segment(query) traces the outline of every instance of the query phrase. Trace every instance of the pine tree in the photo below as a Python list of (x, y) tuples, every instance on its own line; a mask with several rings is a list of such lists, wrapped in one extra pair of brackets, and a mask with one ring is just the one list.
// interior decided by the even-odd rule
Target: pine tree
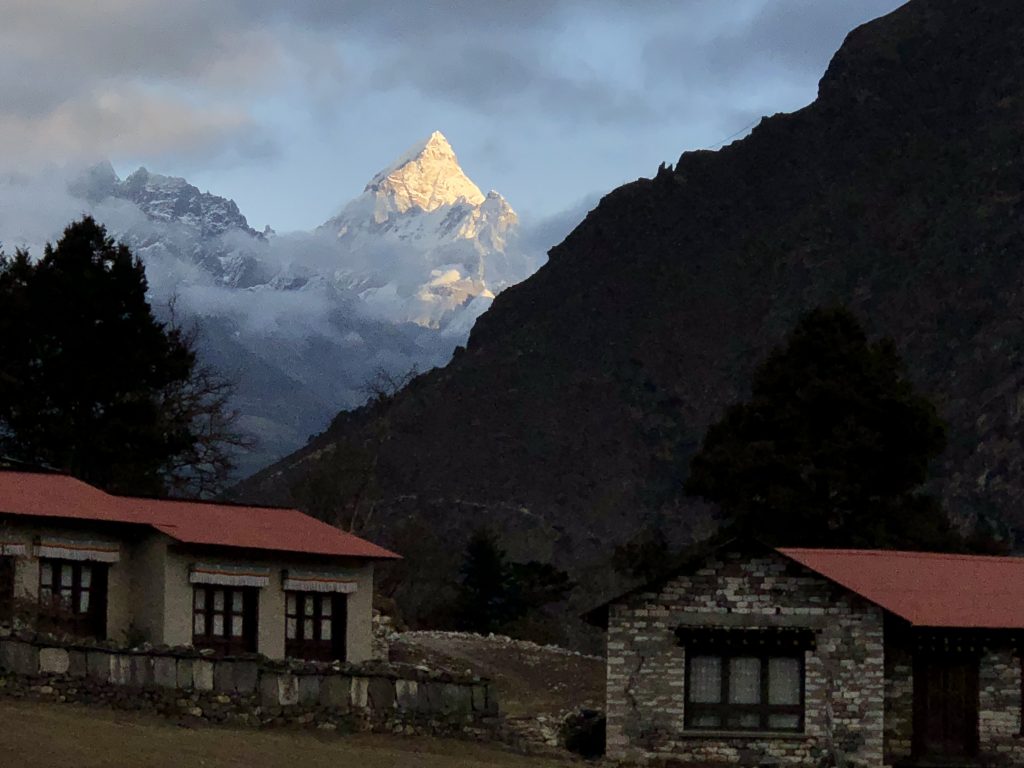
[(69, 225), (56, 245), (48, 244), (38, 263), (22, 251), (9, 258), (0, 253), (0, 451), (21, 461), (52, 466), (111, 491), (158, 495), (173, 491), (212, 492), (232, 468), (231, 450), (247, 442), (233, 430), (234, 415), (228, 406), (232, 385), (196, 361), (195, 335), (157, 321), (147, 300), (148, 286), (142, 262), (123, 244), (116, 244), (90, 216)]
[(685, 490), (717, 504), (734, 530), (773, 543), (796, 545), (923, 548), (940, 549), (959, 545), (937, 500), (920, 489), (927, 478), (929, 465), (945, 448), (945, 430), (931, 401), (914, 391), (891, 339), (869, 342), (857, 319), (846, 309), (820, 309), (803, 316), (783, 347), (772, 352), (756, 371), (750, 400), (730, 407), (722, 419), (708, 430), (701, 449), (692, 461)]

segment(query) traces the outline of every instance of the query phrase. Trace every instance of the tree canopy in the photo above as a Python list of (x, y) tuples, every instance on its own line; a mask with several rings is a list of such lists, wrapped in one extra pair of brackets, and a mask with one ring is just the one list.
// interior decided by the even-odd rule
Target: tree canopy
[(209, 493), (217, 489), (232, 469), (232, 450), (248, 441), (233, 430), (235, 415), (228, 406), (231, 384), (196, 360), (195, 333), (157, 320), (147, 299), (148, 286), (142, 262), (124, 244), (116, 244), (90, 216), (69, 225), (56, 245), (48, 244), (38, 262), (21, 250), (12, 257), (0, 253), (0, 452), (21, 461), (51, 466), (111, 491), (136, 494)]
[(720, 421), (708, 430), (701, 448), (692, 460), (685, 490), (717, 504), (735, 531), (758, 537), (768, 543), (821, 546), (894, 547), (940, 549), (955, 546), (957, 541), (937, 500), (923, 491), (930, 462), (945, 449), (945, 429), (931, 401), (914, 391), (892, 340), (869, 341), (855, 316), (844, 308), (818, 309), (803, 316), (783, 346), (773, 351), (755, 372), (750, 400), (730, 407)]

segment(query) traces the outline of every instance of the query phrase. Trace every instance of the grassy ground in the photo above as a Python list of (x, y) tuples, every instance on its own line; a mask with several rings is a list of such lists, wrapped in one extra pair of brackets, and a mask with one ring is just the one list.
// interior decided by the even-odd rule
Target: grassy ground
[(136, 714), (62, 704), (0, 701), (0, 765), (32, 768), (274, 768), (297, 765), (307, 768), (532, 768), (569, 765), (554, 759), (523, 757), (496, 746), (442, 739), (412, 738), (365, 734), (345, 736), (291, 730), (263, 731), (218, 727), (182, 728), (167, 720)]

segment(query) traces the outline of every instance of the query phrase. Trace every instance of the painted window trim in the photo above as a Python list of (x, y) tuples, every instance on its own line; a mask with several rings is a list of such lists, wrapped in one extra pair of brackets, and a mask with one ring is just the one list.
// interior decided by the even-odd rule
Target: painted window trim
[(38, 558), (77, 561), (90, 561), (106, 563), (117, 563), (120, 559), (120, 545), (114, 542), (91, 540), (83, 540), (55, 537), (44, 537), (34, 545), (34, 555)]
[(270, 569), (266, 567), (213, 564), (209, 563), (193, 563), (190, 569), (189, 580), (190, 584), (202, 584), (232, 587), (252, 587), (263, 588), (269, 584)]
[(302, 571), (288, 570), (284, 572), (283, 591), (300, 592), (339, 593), (348, 594), (355, 593), (358, 589), (357, 581), (351, 575), (321, 571)]

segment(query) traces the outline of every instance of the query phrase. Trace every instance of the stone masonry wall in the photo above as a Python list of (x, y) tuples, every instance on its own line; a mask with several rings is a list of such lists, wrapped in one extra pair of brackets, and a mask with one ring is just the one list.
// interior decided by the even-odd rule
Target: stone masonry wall
[(165, 715), (252, 726), (298, 724), (328, 730), (370, 730), (412, 734), (432, 734), (482, 738), (494, 737), (499, 727), (498, 707), (491, 684), (478, 678), (459, 678), (396, 665), (337, 666), (266, 661), (261, 658), (217, 658), (170, 650), (122, 651), (25, 639), (0, 639), (0, 695), (108, 705), (120, 708), (153, 711)]
[[(607, 714), (607, 756), (620, 761), (706, 766), (731, 764), (817, 766), (832, 744), (843, 750), (852, 765), (876, 768), (883, 765), (883, 697), (884, 679), (883, 618), (881, 610), (777, 554), (749, 555), (721, 552), (694, 573), (673, 578), (655, 591), (638, 592), (610, 606), (608, 635)], [(687, 732), (684, 727), (685, 699), (685, 649), (677, 644), (674, 632), (679, 625), (806, 627), (816, 632), (817, 648), (805, 654), (805, 730), (804, 734), (770, 735)]]
[(1022, 732), (1021, 711), (1022, 701), (1021, 658), (1010, 647), (988, 650), (981, 656), (979, 672), (979, 763), (986, 768), (1024, 765), (1024, 740), (1021, 736)]

